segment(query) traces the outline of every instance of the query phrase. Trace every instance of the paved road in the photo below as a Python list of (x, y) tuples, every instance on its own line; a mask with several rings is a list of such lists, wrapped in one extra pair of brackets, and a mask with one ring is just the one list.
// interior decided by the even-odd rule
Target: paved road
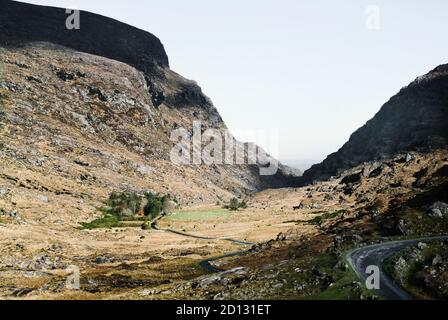
[(347, 254), (347, 260), (362, 282), (365, 282), (369, 275), (366, 273), (367, 267), (372, 265), (380, 267), (380, 289), (375, 291), (378, 294), (388, 300), (412, 300), (412, 297), (384, 273), (381, 267), (385, 260), (394, 254), (410, 246), (416, 245), (421, 242), (427, 243), (432, 241), (448, 239), (448, 236), (441, 236), (437, 237), (430, 237), (417, 239), (394, 241), (365, 247), (353, 250)]
[[(251, 246), (256, 243), (253, 243), (235, 239), (222, 237), (211, 237), (199, 236), (171, 229), (160, 229), (156, 223), (164, 217), (160, 216), (152, 221), (151, 224), (152, 229), (167, 232), (186, 237), (204, 240), (210, 240), (217, 241), (219, 240), (226, 241), (237, 244), (243, 246)], [(246, 250), (239, 251), (212, 258), (204, 260), (199, 263), (199, 267), (200, 266), (207, 271), (215, 273), (221, 272), (225, 271), (211, 265), (211, 262), (217, 261), (226, 258), (241, 255), (247, 252)]]
[[(411, 300), (412, 298), (408, 293), (401, 288), (383, 272), (381, 266), (385, 260), (394, 254), (410, 246), (416, 245), (421, 242), (427, 242), (448, 239), (448, 236), (440, 236), (438, 237), (430, 237), (417, 239), (394, 241), (360, 248), (350, 251), (347, 255), (347, 260), (350, 265), (362, 282), (365, 282), (368, 276), (366, 273), (367, 267), (372, 265), (380, 267), (380, 289), (376, 291), (377, 295), (381, 296), (388, 300)], [(228, 238), (218, 238), (199, 236), (171, 229), (161, 229), (157, 226), (157, 222), (164, 217), (162, 216), (152, 221), (151, 227), (156, 230), (168, 232), (182, 236), (198, 239), (207, 240), (222, 240), (227, 241), (244, 246), (254, 245), (254, 243)], [(224, 271), (214, 266), (210, 263), (216, 261), (229, 257), (241, 255), (247, 252), (246, 250), (239, 251), (208, 259), (199, 262), (199, 266), (209, 272), (217, 273)]]

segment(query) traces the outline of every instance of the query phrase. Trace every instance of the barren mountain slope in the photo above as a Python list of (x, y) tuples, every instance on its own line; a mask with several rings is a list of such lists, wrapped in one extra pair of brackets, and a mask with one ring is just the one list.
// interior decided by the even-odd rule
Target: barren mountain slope
[(82, 11), (82, 30), (67, 30), (65, 26), (67, 15), (63, 9), (37, 6), (1, 0), (0, 25), (0, 187), (9, 194), (10, 202), (3, 204), (3, 210), (17, 210), (23, 213), (61, 212), (78, 221), (78, 213), (95, 212), (95, 207), (113, 190), (169, 192), (176, 195), (182, 204), (214, 203), (270, 187), (282, 187), (291, 184), (294, 172), (281, 165), (277, 175), (261, 177), (258, 165), (176, 165), (170, 161), (170, 153), (175, 143), (169, 139), (174, 130), (181, 128), (192, 131), (194, 121), (201, 121), (203, 133), (208, 128), (224, 130), (226, 127), (217, 110), (195, 82), (185, 79), (169, 69), (167, 56), (161, 43), (155, 36), (114, 20)]
[(408, 86), (404, 88), (384, 105), (374, 118), (367, 122), (367, 124), (352, 134), (348, 142), (337, 152), (328, 156), (326, 160), (306, 171), (301, 183), (309, 183), (316, 180), (325, 180), (345, 170), (369, 161), (385, 159), (394, 155), (398, 152), (421, 150), (431, 150), (446, 146), (448, 142), (448, 65), (441, 65), (427, 74), (418, 78)]
[[(44, 43), (17, 49), (0, 49), (1, 153), (0, 179), (2, 188), (7, 190), (16, 198), (9, 206), (21, 210), (30, 210), (30, 204), (39, 196), (50, 198), (56, 207), (48, 211), (55, 212), (65, 199), (73, 201), (67, 210), (72, 211), (79, 201), (95, 204), (113, 190), (133, 190), (139, 192), (149, 190), (174, 193), (184, 203), (212, 203), (271, 185), (282, 184), (281, 178), (269, 177), (262, 182), (257, 166), (195, 165), (177, 166), (172, 163), (169, 156), (173, 143), (170, 139), (171, 130), (180, 127), (190, 129), (194, 120), (201, 120), (204, 127), (224, 128), (223, 122), (212, 105), (191, 105), (176, 108), (163, 102), (157, 107), (153, 105), (143, 73), (123, 63)], [(158, 83), (168, 99), (184, 92), (183, 86), (194, 85), (168, 69), (159, 69), (161, 79)]]

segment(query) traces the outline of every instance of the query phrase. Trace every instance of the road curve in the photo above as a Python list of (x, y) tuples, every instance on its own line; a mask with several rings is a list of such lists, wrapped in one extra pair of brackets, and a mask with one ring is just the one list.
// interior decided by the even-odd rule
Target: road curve
[(430, 237), (408, 240), (401, 240), (378, 244), (364, 247), (353, 250), (346, 254), (346, 258), (350, 266), (361, 280), (364, 283), (369, 275), (366, 272), (368, 266), (378, 266), (380, 269), (380, 290), (375, 290), (378, 295), (381, 296), (387, 300), (412, 300), (412, 296), (401, 288), (383, 272), (382, 265), (385, 260), (394, 254), (410, 246), (416, 245), (421, 242), (425, 243), (433, 241), (448, 239), (448, 236), (439, 236), (437, 237)]
[[(218, 241), (218, 240), (231, 242), (242, 246), (251, 246), (255, 244), (250, 242), (224, 237), (211, 237), (199, 236), (171, 229), (160, 229), (156, 223), (164, 217), (160, 216), (151, 222), (151, 228), (154, 230), (172, 233), (178, 235), (191, 238), (203, 240), (209, 240)], [(239, 251), (212, 258), (207, 259), (199, 262), (199, 266), (209, 272), (217, 273), (225, 271), (211, 265), (211, 262), (217, 261), (226, 258), (241, 255), (248, 252), (248, 249)]]

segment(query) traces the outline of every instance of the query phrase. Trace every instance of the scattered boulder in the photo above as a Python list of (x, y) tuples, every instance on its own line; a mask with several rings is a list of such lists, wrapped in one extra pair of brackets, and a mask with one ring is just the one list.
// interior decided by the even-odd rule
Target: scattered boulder
[(283, 287), (285, 285), (282, 283), (276, 283), (278, 284), (274, 284), (272, 287), (272, 289), (279, 289)]
[(0, 82), (0, 88), (8, 90), (14, 93), (23, 91), (24, 89), (21, 85), (12, 83), (13, 82), (6, 81), (4, 82)]
[(237, 267), (232, 269), (221, 273), (221, 274), (225, 275), (226, 274), (243, 275), (245, 275), (247, 273), (247, 269), (243, 267)]
[(428, 209), (430, 210), (429, 215), (435, 217), (439, 218), (443, 218), (443, 216), (448, 215), (448, 204), (441, 202), (436, 202)]
[(34, 82), (41, 84), (44, 82), (40, 79), (36, 77), (32, 76), (27, 76), (27, 78), (25, 78), (29, 81)]
[(75, 78), (75, 74), (65, 71), (67, 70), (61, 69), (59, 70), (58, 70), (56, 74), (61, 80), (66, 81), (74, 80)]
[(443, 214), (448, 214), (448, 204), (438, 201), (440, 202), (435, 202), (432, 206), (431, 208), (434, 209), (434, 208), (439, 209), (441, 210)]
[(274, 243), (274, 240), (271, 240), (265, 243), (263, 243), (255, 244), (249, 251), (250, 253), (254, 253), (259, 252), (264, 250), (268, 250), (271, 249)]
[(300, 268), (296, 268), (295, 267), (294, 272), (299, 273), (303, 273), (304, 271)]
[(141, 296), (144, 297), (151, 296), (157, 293), (157, 292), (158, 291), (154, 290), (145, 289), (139, 292), (140, 297)]
[(135, 164), (135, 166), (134, 166), (136, 171), (143, 175), (149, 175), (154, 174), (156, 170), (152, 167), (142, 164)]
[(89, 163), (83, 162), (85, 161), (78, 160), (74, 160), (74, 163), (81, 166), (85, 167), (89, 167), (90, 166)]
[(104, 264), (113, 263), (114, 261), (114, 259), (109, 257), (101, 256), (96, 258), (95, 258), (93, 262), (96, 264)]
[(19, 67), (20, 68), (27, 69), (31, 69), (31, 66), (22, 62), (16, 61), (6, 60), (5, 62)]
[(352, 184), (360, 182), (363, 176), (363, 171), (361, 171), (359, 172), (345, 176), (341, 181), (341, 184)]
[(433, 260), (432, 263), (433, 266), (435, 266), (439, 265), (443, 263), (443, 259), (440, 255), (436, 255)]
[(65, 70), (66, 69), (59, 69), (56, 74), (61, 80), (65, 81), (69, 81), (74, 80), (78, 78), (84, 78), (86, 75), (83, 73), (79, 71), (70, 72)]
[(17, 210), (11, 210), (13, 211), (9, 211), (7, 214), (7, 216), (16, 220), (20, 220), (21, 219), (19, 214)]
[(430, 216), (438, 218), (443, 218), (443, 215), (440, 209), (434, 208), (436, 209), (431, 209)]
[(43, 158), (39, 158), (41, 159), (29, 159), (29, 163), (34, 166), (37, 167), (42, 167), (45, 162), (45, 159)]
[(423, 250), (427, 248), (429, 246), (425, 243), (421, 242), (418, 243), (418, 248), (421, 250)]
[(402, 219), (400, 219), (398, 223), (397, 228), (402, 234), (407, 236), (408, 235), (412, 234), (412, 230), (410, 226)]
[(38, 201), (47, 203), (48, 201), (49, 203), (48, 197), (47, 197), (43, 195), (38, 195), (37, 198)]
[(288, 237), (287, 236), (286, 234), (282, 233), (278, 234), (278, 235), (276, 239), (276, 241), (286, 241)]
[(4, 197), (8, 194), (8, 190), (1, 188), (0, 189), (0, 198)]
[(410, 162), (415, 158), (411, 155), (413, 154), (408, 153), (407, 154), (396, 159), (394, 160), (396, 161), (393, 162), (402, 164), (404, 163), (408, 163)]
[(89, 89), (89, 95), (92, 96), (96, 97), (100, 100), (104, 102), (107, 102), (109, 100), (108, 96), (103, 93), (99, 88), (90, 86), (88, 89)]
[(215, 284), (219, 284), (220, 283), (222, 279), (220, 275), (216, 274), (205, 278), (200, 281), (199, 286), (202, 288), (206, 288), (211, 285)]

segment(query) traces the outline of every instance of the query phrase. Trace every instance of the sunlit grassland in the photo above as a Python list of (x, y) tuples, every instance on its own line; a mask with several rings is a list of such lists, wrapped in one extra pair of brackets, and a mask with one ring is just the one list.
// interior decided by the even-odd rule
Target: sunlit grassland
[(195, 221), (208, 220), (217, 218), (228, 217), (234, 214), (225, 209), (220, 209), (215, 209), (206, 210), (188, 211), (178, 211), (171, 214), (165, 220), (172, 221)]

